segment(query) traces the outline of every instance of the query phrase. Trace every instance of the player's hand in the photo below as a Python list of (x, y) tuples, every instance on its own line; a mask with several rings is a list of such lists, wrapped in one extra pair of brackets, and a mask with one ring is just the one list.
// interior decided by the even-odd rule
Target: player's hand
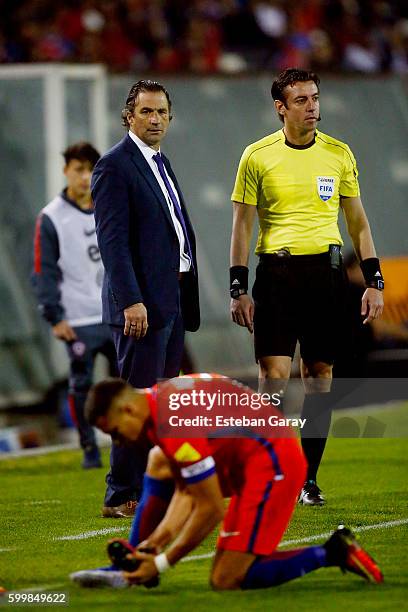
[(247, 328), (250, 333), (254, 333), (253, 332), (254, 303), (252, 299), (248, 294), (244, 294), (239, 297), (239, 299), (231, 299), (230, 306), (231, 317), (233, 321), (239, 325)]
[(143, 303), (137, 303), (125, 309), (124, 310), (125, 323), (124, 328), (124, 335), (129, 336), (133, 336), (137, 340), (144, 337), (146, 335), (148, 327), (147, 315), (147, 311)]
[(125, 578), (131, 584), (143, 584), (147, 582), (159, 574), (154, 561), (155, 555), (148, 553), (143, 553), (136, 550), (133, 554), (126, 555), (129, 558), (135, 558), (141, 561), (140, 565), (135, 571), (131, 572), (123, 572)]
[(380, 317), (383, 311), (384, 302), (383, 301), (383, 296), (382, 292), (377, 289), (373, 288), (367, 288), (362, 297), (361, 315), (366, 317), (365, 318), (362, 324), (366, 324)]
[(77, 337), (76, 333), (66, 320), (62, 320), (52, 327), (53, 335), (57, 338), (69, 342), (76, 341)]

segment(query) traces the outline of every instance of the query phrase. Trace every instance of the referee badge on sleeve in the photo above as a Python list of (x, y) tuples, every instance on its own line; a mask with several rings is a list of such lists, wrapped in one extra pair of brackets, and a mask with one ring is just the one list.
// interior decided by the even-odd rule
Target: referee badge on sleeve
[(317, 177), (317, 184), (318, 194), (321, 200), (326, 201), (330, 199), (334, 194), (335, 182), (335, 177)]

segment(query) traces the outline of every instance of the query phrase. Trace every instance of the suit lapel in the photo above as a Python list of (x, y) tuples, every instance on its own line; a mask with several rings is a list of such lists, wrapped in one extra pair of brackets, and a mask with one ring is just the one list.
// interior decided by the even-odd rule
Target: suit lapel
[(167, 202), (161, 189), (148, 163), (137, 146), (127, 134), (125, 145), (131, 156), (132, 161), (142, 173), (143, 176), (156, 196), (162, 207), (164, 213), (174, 232), (175, 230), (174, 225), (172, 220)]

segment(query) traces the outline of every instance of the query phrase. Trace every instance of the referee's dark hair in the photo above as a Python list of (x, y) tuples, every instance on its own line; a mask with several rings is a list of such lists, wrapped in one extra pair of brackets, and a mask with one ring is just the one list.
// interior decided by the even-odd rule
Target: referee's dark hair
[(89, 162), (93, 168), (100, 157), (99, 152), (89, 143), (84, 141), (80, 141), (73, 144), (66, 148), (62, 154), (64, 158), (66, 166), (70, 161), (74, 159), (83, 162)]
[(128, 113), (133, 114), (136, 103), (140, 92), (144, 92), (148, 91), (153, 92), (163, 92), (167, 98), (169, 110), (169, 119), (172, 120), (171, 110), (172, 104), (169, 93), (163, 85), (156, 81), (148, 80), (140, 80), (132, 86), (127, 97), (125, 106), (121, 113), (122, 119), (122, 125), (128, 129), (129, 129), (129, 122), (127, 117)]
[(91, 388), (88, 394), (85, 405), (85, 418), (91, 425), (95, 425), (99, 418), (107, 415), (115, 399), (127, 389), (131, 389), (130, 385), (123, 379), (112, 377), (98, 383)]
[[(302, 82), (313, 81), (319, 90), (320, 79), (317, 74), (313, 72), (295, 68), (288, 68), (281, 72), (278, 77), (273, 83), (271, 89), (271, 96), (274, 101), (279, 100), (286, 106), (286, 98), (284, 91), (287, 86), (292, 86), (297, 82)], [(284, 121), (283, 116), (279, 113), (279, 117), (282, 122)]]

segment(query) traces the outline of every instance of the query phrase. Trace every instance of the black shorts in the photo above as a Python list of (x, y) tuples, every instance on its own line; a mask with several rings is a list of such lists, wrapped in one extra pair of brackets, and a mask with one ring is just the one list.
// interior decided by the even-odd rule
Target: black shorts
[(331, 267), (328, 253), (312, 255), (280, 257), (273, 255), (261, 255), (257, 268), (253, 294), (255, 304), (254, 325), (255, 353), (256, 359), (267, 356), (286, 356), (293, 357), (297, 341), (299, 341), (301, 355), (304, 361), (320, 361), (332, 364), (338, 352), (346, 318), (346, 305), (347, 281), (344, 269)]

